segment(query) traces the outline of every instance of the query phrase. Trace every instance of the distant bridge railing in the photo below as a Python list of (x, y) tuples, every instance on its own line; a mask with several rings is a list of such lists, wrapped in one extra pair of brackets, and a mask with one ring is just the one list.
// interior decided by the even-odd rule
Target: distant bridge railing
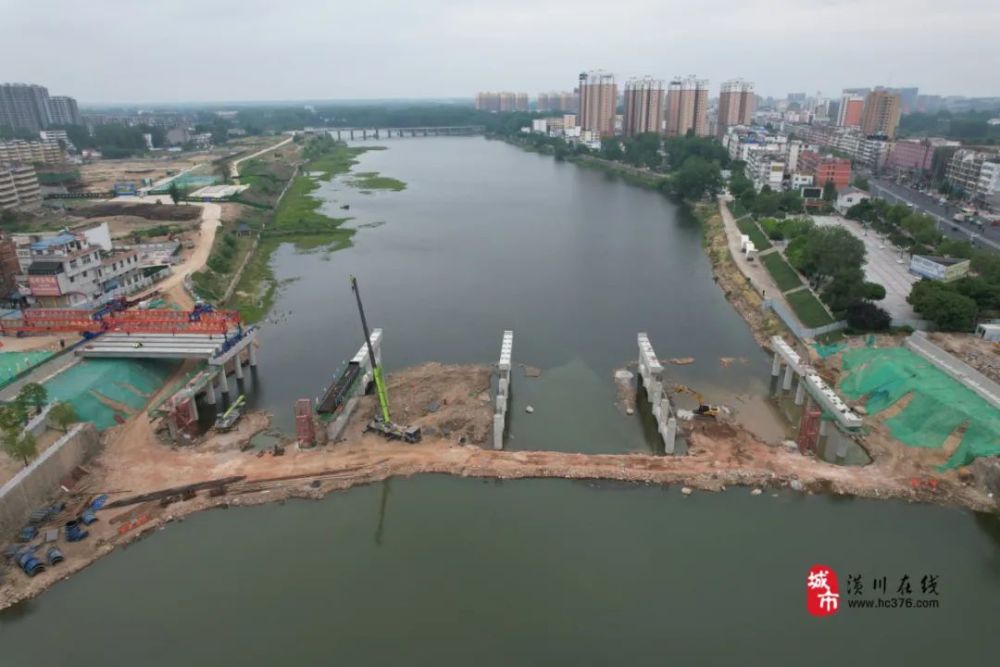
[(479, 125), (464, 125), (459, 126), (393, 127), (357, 127), (335, 128), (313, 128), (312, 131), (325, 131), (338, 140), (362, 140), (401, 137), (452, 136), (470, 136), (484, 133), (486, 127)]

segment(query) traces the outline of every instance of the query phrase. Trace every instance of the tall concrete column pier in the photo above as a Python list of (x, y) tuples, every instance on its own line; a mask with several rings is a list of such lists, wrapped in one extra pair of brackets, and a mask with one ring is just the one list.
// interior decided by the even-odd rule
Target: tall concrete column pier
[(804, 378), (799, 378), (797, 384), (795, 396), (794, 400), (794, 404), (798, 406), (802, 405), (805, 399), (805, 389)]
[(671, 455), (675, 450), (675, 445), (677, 425), (669, 400), (665, 395), (663, 389), (663, 378), (664, 370), (662, 365), (659, 361), (646, 333), (639, 333), (637, 337), (638, 347), (638, 369), (655, 417), (657, 422), (657, 429), (664, 443), (664, 452)]
[(239, 353), (233, 359), (235, 376), (237, 380), (243, 380), (244, 375), (242, 367), (242, 364)]
[(252, 368), (257, 366), (257, 351), (255, 342), (249, 346), (249, 364)]
[(228, 396), (229, 392), (229, 386), (226, 371), (223, 365), (222, 367), (221, 365), (219, 375), (220, 391), (224, 394)]
[(503, 449), (503, 436), (506, 424), (506, 418), (510, 399), (511, 365), (513, 334), (512, 330), (505, 330), (503, 335), (500, 356), (498, 363), (498, 387), (493, 424), (493, 447), (497, 450)]
[(783, 391), (787, 391), (791, 389), (791, 385), (794, 373), (794, 370), (791, 365), (787, 365), (785, 371), (782, 387)]
[(210, 405), (216, 405), (217, 399), (214, 384), (215, 381), (214, 378), (210, 378), (206, 387), (206, 403)]
[(776, 377), (780, 374), (781, 362), (781, 357), (776, 351), (773, 355), (772, 365), (771, 370), (771, 376)]

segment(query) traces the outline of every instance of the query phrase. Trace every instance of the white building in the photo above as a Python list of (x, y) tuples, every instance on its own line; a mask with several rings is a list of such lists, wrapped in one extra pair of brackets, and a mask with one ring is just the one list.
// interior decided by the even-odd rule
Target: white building
[(790, 184), (791, 190), (797, 192), (803, 187), (806, 187), (814, 185), (814, 176), (811, 174), (805, 174), (798, 172), (792, 172), (790, 176)]
[(948, 165), (946, 172), (946, 179), (958, 193), (970, 198), (996, 199), (1000, 191), (998, 181), (998, 171), (1000, 171), (1000, 152), (987, 152), (971, 149), (961, 149), (956, 151)]
[[(144, 276), (137, 251), (104, 253), (98, 245), (91, 245), (86, 234), (64, 231), (55, 233), (12, 236), (17, 248), (18, 260), (25, 275), (20, 280), (35, 303), (44, 307), (95, 307), (121, 296), (134, 292), (151, 284), (152, 280)], [(93, 238), (100, 239), (103, 235), (99, 229)]]
[(843, 215), (853, 206), (871, 198), (869, 193), (854, 187), (847, 187), (838, 192), (835, 204), (835, 209)]
[(774, 190), (781, 190), (785, 169), (785, 164), (782, 154), (778, 152), (768, 152), (761, 150), (749, 151), (746, 160), (745, 175), (753, 182), (755, 190), (760, 191), (765, 185)]

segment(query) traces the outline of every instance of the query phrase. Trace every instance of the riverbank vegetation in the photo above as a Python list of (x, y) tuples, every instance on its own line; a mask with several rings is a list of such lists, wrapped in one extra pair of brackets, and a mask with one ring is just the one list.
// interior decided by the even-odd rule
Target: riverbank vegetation
[(283, 243), (292, 242), (300, 249), (326, 248), (334, 250), (349, 246), (354, 231), (342, 226), (350, 217), (331, 217), (321, 212), (322, 202), (312, 195), (322, 182), (347, 172), (357, 163), (357, 156), (371, 148), (349, 147), (323, 134), (261, 156), (241, 165), (241, 179), (251, 187), (241, 194), (241, 205), (233, 205), (236, 214), (226, 216), (223, 228), (218, 231), (206, 267), (191, 278), (198, 296), (221, 304), (232, 281), (239, 280), (226, 305), (239, 309), (245, 321), (252, 322), (263, 317), (272, 303), (277, 284), (270, 266), (270, 256)]
[(700, 204), (694, 207), (694, 214), (701, 224), (703, 246), (712, 266), (715, 279), (726, 298), (747, 323), (757, 343), (763, 347), (769, 346), (770, 336), (785, 334), (787, 330), (772, 310), (763, 308), (763, 295), (757, 292), (750, 280), (741, 272), (732, 256), (723, 222), (717, 204)]
[(374, 190), (383, 189), (395, 191), (403, 191), (406, 187), (406, 183), (400, 180), (394, 178), (382, 176), (377, 172), (360, 172), (355, 175), (355, 177), (347, 181), (350, 186), (365, 190)]
[(665, 138), (656, 133), (647, 133), (629, 137), (614, 137), (602, 139), (600, 149), (593, 149), (580, 142), (569, 142), (562, 138), (535, 133), (522, 133), (519, 128), (508, 128), (495, 134), (526, 149), (553, 156), (558, 160), (565, 160), (617, 174), (634, 184), (659, 190), (665, 194), (691, 202), (713, 197), (722, 190), (722, 171), (730, 162), (727, 151), (714, 139), (694, 136)]

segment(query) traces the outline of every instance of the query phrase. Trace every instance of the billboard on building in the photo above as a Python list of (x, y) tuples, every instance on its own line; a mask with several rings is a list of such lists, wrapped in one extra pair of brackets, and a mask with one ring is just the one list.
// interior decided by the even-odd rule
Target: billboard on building
[(33, 296), (60, 296), (61, 292), (57, 276), (35, 275), (29, 275), (29, 287)]
[(929, 256), (912, 255), (909, 271), (915, 275), (945, 282), (956, 280), (967, 274), (970, 268), (970, 259), (961, 260), (956, 258), (933, 257)]

